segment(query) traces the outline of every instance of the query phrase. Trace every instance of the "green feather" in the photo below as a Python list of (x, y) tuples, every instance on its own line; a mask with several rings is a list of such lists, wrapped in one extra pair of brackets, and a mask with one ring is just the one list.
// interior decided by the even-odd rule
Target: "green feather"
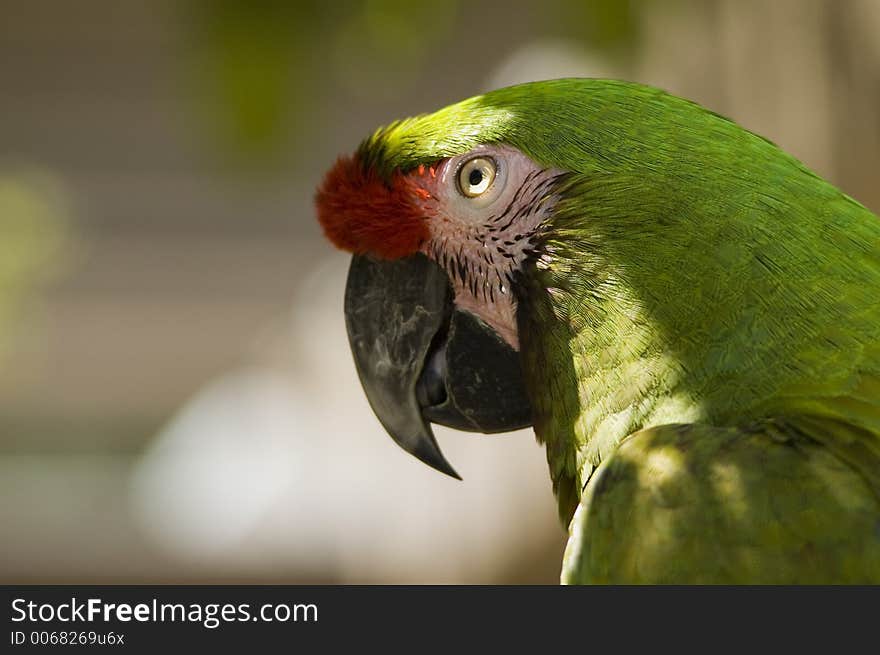
[(877, 537), (878, 505), (875, 493), (861, 476), (820, 445), (791, 426), (770, 421), (745, 430), (697, 425), (669, 425), (645, 430), (626, 439), (615, 454), (598, 468), (570, 527), (571, 537), (564, 557), (562, 579), (564, 583), (687, 584), (725, 583), (782, 584), (876, 583), (880, 577), (880, 541)]

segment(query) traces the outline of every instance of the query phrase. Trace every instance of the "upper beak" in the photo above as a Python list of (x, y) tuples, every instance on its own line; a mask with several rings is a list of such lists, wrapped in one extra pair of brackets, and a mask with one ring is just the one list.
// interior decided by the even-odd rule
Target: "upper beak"
[(377, 260), (367, 256), (355, 255), (351, 263), (345, 295), (346, 326), (357, 370), (371, 407), (386, 430), (402, 448), (430, 466), (455, 478), (461, 479), (441, 452), (431, 429), (429, 421), (461, 429), (489, 433), (521, 428), (531, 424), (531, 410), (524, 390), (519, 354), (482, 321), (469, 313), (454, 309), (452, 288), (444, 271), (422, 254), (394, 261)]

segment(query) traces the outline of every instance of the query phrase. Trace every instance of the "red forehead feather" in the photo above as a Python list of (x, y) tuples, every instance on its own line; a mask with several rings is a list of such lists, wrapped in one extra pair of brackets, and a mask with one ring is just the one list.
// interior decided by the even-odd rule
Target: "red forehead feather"
[(341, 157), (327, 173), (317, 191), (316, 200), (318, 219), (328, 239), (341, 249), (360, 254), (369, 253), (385, 259), (395, 259), (415, 253), (429, 236), (424, 211), (416, 206), (414, 195), (424, 197), (425, 191), (417, 187), (412, 180), (400, 173), (395, 173), (388, 184), (373, 171), (368, 170), (354, 157)]

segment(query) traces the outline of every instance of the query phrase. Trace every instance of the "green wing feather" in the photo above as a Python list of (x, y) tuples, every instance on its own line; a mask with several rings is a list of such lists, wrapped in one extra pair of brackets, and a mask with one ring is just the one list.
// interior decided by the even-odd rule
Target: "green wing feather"
[(877, 491), (861, 474), (801, 430), (786, 422), (767, 421), (747, 429), (719, 428), (703, 425), (666, 425), (643, 430), (627, 438), (593, 474), (572, 522), (562, 570), (563, 583), (752, 583), (756, 584), (829, 583), (880, 583), (880, 503)]

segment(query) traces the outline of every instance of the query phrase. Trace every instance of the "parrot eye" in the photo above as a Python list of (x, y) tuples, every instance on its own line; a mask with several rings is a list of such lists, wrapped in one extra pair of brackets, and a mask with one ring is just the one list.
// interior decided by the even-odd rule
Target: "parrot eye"
[(459, 191), (468, 198), (475, 198), (485, 193), (491, 186), (495, 179), (497, 167), (493, 159), (485, 157), (475, 157), (466, 161), (459, 169), (457, 178)]

